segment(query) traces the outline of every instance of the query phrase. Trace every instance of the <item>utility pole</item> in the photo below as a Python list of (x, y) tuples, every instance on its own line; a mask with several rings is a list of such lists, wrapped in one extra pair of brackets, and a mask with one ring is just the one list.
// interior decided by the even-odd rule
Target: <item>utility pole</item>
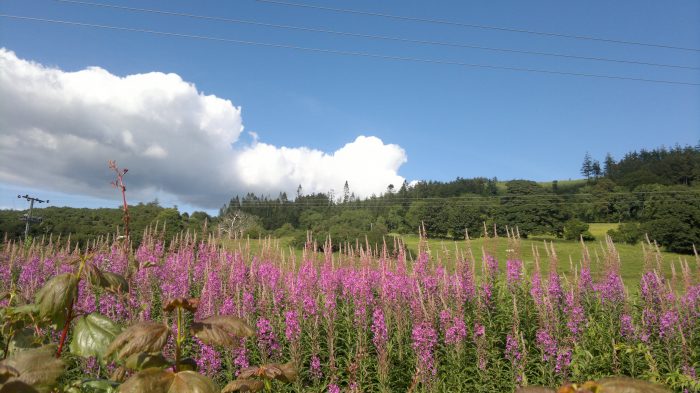
[(32, 222), (41, 222), (42, 218), (40, 217), (32, 217), (32, 213), (34, 202), (43, 203), (49, 203), (49, 200), (43, 200), (33, 197), (28, 196), (30, 195), (25, 194), (24, 196), (18, 195), (17, 198), (23, 198), (30, 202), (30, 206), (28, 214), (21, 218), (26, 221), (24, 237), (26, 242), (28, 235), (30, 224)]

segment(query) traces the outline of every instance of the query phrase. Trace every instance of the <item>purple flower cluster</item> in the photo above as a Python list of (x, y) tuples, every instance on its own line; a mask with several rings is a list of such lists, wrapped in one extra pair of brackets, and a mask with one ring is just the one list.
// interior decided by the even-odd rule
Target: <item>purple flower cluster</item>
[(222, 363), (220, 355), (215, 349), (214, 347), (207, 345), (196, 339), (195, 340), (199, 347), (199, 352), (195, 358), (198, 370), (206, 375), (211, 377), (215, 375), (221, 368)]
[(285, 312), (285, 336), (287, 340), (291, 342), (297, 342), (300, 338), (301, 332), (301, 328), (299, 324), (299, 320), (296, 311), (293, 310)]
[(451, 322), (447, 327), (445, 333), (445, 343), (449, 345), (455, 345), (460, 344), (466, 339), (467, 333), (467, 328), (465, 323), (463, 319), (456, 316), (451, 318)]
[(432, 325), (427, 322), (422, 322), (422, 323), (415, 325), (412, 330), (412, 345), (417, 357), (417, 372), (425, 381), (436, 374), (437, 370), (435, 362), (435, 356), (434, 351), (437, 344), (437, 335), (435, 330)]
[(316, 354), (311, 357), (310, 366), (310, 373), (314, 379), (318, 379), (322, 378), (323, 375), (321, 367), (321, 364), (320, 357)]
[(383, 311), (379, 308), (375, 308), (373, 312), (371, 329), (373, 335), (372, 339), (373, 343), (378, 350), (383, 350), (388, 340), (388, 332)]
[(636, 330), (633, 323), (632, 316), (628, 314), (623, 314), (620, 318), (620, 335), (625, 338), (629, 339), (633, 339), (636, 335)]
[(269, 320), (265, 318), (259, 318), (256, 325), (257, 329), (257, 337), (258, 345), (262, 353), (267, 357), (273, 357), (280, 350), (280, 346), (278, 342), (272, 326)]
[(507, 283), (510, 289), (514, 289), (520, 285), (522, 277), (522, 272), (523, 264), (521, 260), (508, 260), (506, 263), (506, 273)]
[(546, 361), (556, 358), (557, 354), (557, 342), (548, 330), (544, 328), (539, 328), (536, 334), (536, 342), (538, 346), (542, 352), (543, 360)]

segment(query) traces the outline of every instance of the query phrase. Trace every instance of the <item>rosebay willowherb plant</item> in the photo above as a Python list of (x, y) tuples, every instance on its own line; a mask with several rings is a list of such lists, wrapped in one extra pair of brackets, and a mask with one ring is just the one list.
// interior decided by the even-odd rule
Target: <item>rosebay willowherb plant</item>
[[(636, 380), (665, 385), (673, 392), (699, 392), (700, 335), (700, 270), (696, 261), (674, 261), (675, 271), (647, 244), (645, 260), (628, 262), (640, 266), (639, 285), (625, 286), (621, 278), (621, 262), (611, 241), (590, 253), (582, 243), (582, 260), (561, 264), (551, 243), (544, 244), (531, 260), (522, 259), (517, 237), (488, 239), (479, 259), (469, 250), (438, 257), (422, 243), (415, 261), (400, 246), (394, 253), (360, 244), (341, 247), (343, 252), (320, 252), (312, 243), (300, 258), (264, 242), (260, 252), (254, 254), (244, 245), (232, 252), (213, 239), (199, 240), (187, 232), (166, 245), (160, 232), (148, 231), (138, 250), (131, 250), (120, 242), (94, 242), (89, 253), (81, 253), (69, 244), (48, 238), (28, 246), (7, 241), (0, 250), (0, 295), (0, 358), (0, 383), (46, 391), (185, 391), (372, 392), (510, 392), (527, 387), (531, 391), (593, 392), (601, 393), (653, 388)], [(27, 368), (22, 356), (46, 363), (46, 374)], [(492, 255), (507, 241), (509, 260), (499, 261)], [(611, 376), (636, 378), (614, 384)], [(56, 359), (61, 342), (66, 343)]]

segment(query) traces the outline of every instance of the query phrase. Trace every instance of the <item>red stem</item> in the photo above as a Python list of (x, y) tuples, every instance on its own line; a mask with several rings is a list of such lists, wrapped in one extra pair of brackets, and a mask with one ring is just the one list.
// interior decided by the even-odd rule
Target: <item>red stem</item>
[(67, 320), (66, 321), (62, 331), (60, 340), (56, 355), (56, 358), (60, 358), (64, 345), (67, 335), (68, 330), (72, 319), (73, 308), (73, 304), (71, 302), (68, 312)]

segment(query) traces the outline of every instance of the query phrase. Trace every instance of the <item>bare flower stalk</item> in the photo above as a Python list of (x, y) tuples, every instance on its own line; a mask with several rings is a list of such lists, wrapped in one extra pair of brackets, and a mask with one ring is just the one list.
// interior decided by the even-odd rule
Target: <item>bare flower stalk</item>
[(130, 234), (129, 223), (130, 219), (129, 215), (128, 206), (126, 198), (126, 187), (123, 180), (124, 175), (128, 172), (128, 168), (119, 169), (119, 168), (114, 160), (109, 160), (108, 162), (109, 168), (113, 170), (116, 175), (116, 179), (111, 183), (114, 187), (119, 189), (121, 191), (123, 202), (123, 210), (124, 232), (125, 237), (124, 242), (125, 245), (128, 245), (130, 240)]

